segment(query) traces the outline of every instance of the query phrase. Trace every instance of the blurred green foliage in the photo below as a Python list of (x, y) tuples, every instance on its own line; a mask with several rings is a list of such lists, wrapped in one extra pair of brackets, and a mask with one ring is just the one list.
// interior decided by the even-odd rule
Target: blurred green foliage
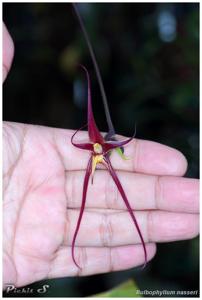
[[(186, 176), (198, 178), (199, 174), (199, 82), (199, 4), (195, 3), (99, 3), (93, 4), (85, 3), (78, 6), (84, 19), (98, 60), (107, 94), (112, 117), (117, 133), (130, 136), (133, 131), (134, 123), (137, 122), (137, 137), (153, 140), (176, 148), (183, 152), (188, 159), (189, 167)], [(15, 46), (15, 56), (12, 69), (4, 85), (4, 93), (3, 116), (4, 120), (67, 128), (78, 128), (86, 122), (86, 83), (80, 71), (75, 67), (77, 63), (83, 63), (90, 71), (92, 79), (93, 107), (99, 126), (103, 131), (107, 129), (104, 116), (104, 111), (100, 104), (102, 100), (89, 53), (71, 5), (63, 3), (3, 3), (3, 18), (14, 40)], [(109, 289), (129, 278), (134, 278), (140, 289), (194, 290), (199, 288), (199, 252), (198, 239), (158, 245), (158, 254), (143, 272), (137, 269), (82, 278), (66, 278), (44, 281), (30, 286), (35, 288), (49, 283), (50, 288), (44, 297), (67, 296), (83, 296), (92, 295)]]

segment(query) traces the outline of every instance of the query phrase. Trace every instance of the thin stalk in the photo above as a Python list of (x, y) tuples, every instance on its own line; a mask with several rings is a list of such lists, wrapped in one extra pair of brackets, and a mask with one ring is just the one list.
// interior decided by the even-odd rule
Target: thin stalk
[(104, 87), (103, 82), (101, 77), (99, 68), (97, 62), (92, 45), (89, 38), (88, 34), (85, 28), (85, 26), (81, 17), (77, 6), (76, 3), (72, 3), (73, 7), (77, 17), (86, 42), (92, 59), (96, 74), (100, 89), (104, 106), (105, 113), (107, 121), (108, 127), (108, 134), (106, 135), (107, 139), (108, 139), (115, 135), (115, 131), (111, 118), (109, 110), (108, 103)]

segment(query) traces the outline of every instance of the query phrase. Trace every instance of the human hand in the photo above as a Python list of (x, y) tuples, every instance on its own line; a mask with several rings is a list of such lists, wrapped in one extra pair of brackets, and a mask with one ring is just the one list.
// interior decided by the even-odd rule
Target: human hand
[[(13, 123), (4, 123), (4, 268), (4, 284), (11, 283), (20, 286), (44, 279), (64, 276), (85, 275), (125, 269), (140, 265), (144, 262), (144, 255), (132, 222), (116, 189), (106, 170), (96, 171), (94, 184), (89, 186), (86, 208), (78, 236), (76, 253), (79, 264), (83, 267), (81, 273), (72, 261), (71, 252), (71, 243), (79, 211), (84, 172), (89, 154), (73, 147), (70, 142), (72, 131)], [(131, 161), (123, 161), (113, 152), (112, 157), (112, 163), (115, 167), (134, 210), (147, 245), (148, 258), (150, 259), (156, 254), (155, 242), (169, 241), (192, 238), (198, 234), (198, 181), (193, 179), (179, 178), (186, 171), (186, 160), (178, 151), (156, 143), (136, 140), (126, 147), (126, 153), (131, 157)], [(10, 68), (14, 51), (14, 47), (11, 37), (3, 24), (3, 74), (5, 79)]]
[[(86, 203), (86, 207), (77, 239), (75, 252), (78, 263), (82, 266), (82, 271), (78, 269), (72, 261), (71, 252), (71, 245), (81, 202), (83, 181), (85, 170), (89, 156), (89, 152), (76, 149), (70, 142), (73, 131), (60, 129), (5, 122), (4, 127), (4, 200), (3, 204), (4, 212), (4, 283), (11, 283), (19, 287), (42, 279), (69, 276), (87, 275), (126, 269), (141, 265), (144, 261), (144, 253), (134, 226), (114, 183), (105, 169), (95, 171), (93, 186), (89, 184)], [(140, 227), (145, 241), (149, 260), (154, 257), (156, 250), (155, 242), (166, 242), (194, 238), (198, 233), (199, 228), (198, 205), (198, 180), (179, 177), (185, 173), (187, 166), (184, 156), (176, 150), (153, 142), (135, 139), (125, 147), (125, 154), (132, 159), (124, 161), (113, 151), (111, 158), (112, 164), (115, 168), (137, 218)], [(83, 131), (80, 135), (81, 140), (87, 137), (87, 133)]]

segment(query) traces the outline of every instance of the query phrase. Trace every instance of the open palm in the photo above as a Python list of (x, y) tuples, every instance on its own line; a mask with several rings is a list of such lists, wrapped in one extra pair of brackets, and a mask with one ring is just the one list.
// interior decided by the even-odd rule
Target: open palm
[[(83, 181), (85, 170), (89, 156), (88, 152), (77, 149), (72, 146), (70, 140), (74, 131), (44, 127), (5, 122), (4, 127), (4, 255), (4, 282), (20, 286), (43, 279), (68, 276), (87, 275), (125, 269), (140, 265), (144, 262), (144, 255), (137, 232), (111, 178), (106, 170), (102, 169), (96, 171), (93, 185), (89, 184), (85, 211), (76, 243), (76, 257), (83, 270), (78, 269), (72, 261), (71, 252), (71, 245), (81, 202)], [(122, 183), (131, 205), (134, 210), (145, 240), (149, 259), (153, 257), (156, 251), (155, 242), (171, 241), (192, 238), (198, 234), (198, 180), (179, 177), (185, 173), (187, 165), (186, 160), (180, 152), (171, 148), (152, 142), (136, 139), (125, 147), (125, 153), (131, 160), (124, 161), (114, 151), (111, 156), (112, 163)], [(83, 139), (87, 138), (87, 132), (82, 132), (79, 138)]]

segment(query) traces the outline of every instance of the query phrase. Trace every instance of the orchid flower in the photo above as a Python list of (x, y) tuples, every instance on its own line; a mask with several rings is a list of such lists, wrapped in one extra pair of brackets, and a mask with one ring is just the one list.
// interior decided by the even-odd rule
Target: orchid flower
[(147, 254), (145, 244), (138, 224), (135, 216), (119, 179), (110, 161), (109, 155), (112, 150), (122, 147), (127, 144), (132, 140), (134, 136), (126, 140), (122, 141), (106, 141), (98, 129), (95, 121), (92, 109), (91, 91), (90, 78), (87, 69), (81, 65), (86, 74), (88, 83), (88, 122), (87, 124), (88, 128), (89, 142), (85, 143), (76, 143), (74, 140), (75, 135), (79, 132), (80, 129), (76, 131), (73, 135), (71, 139), (72, 144), (76, 147), (80, 149), (89, 151), (89, 158), (85, 174), (83, 186), (83, 190), (81, 206), (79, 215), (76, 227), (73, 238), (72, 245), (72, 258), (76, 266), (81, 269), (75, 258), (75, 251), (74, 253), (76, 239), (80, 226), (85, 207), (87, 191), (90, 177), (93, 184), (93, 176), (95, 171), (98, 164), (104, 165), (109, 172), (120, 193), (123, 200), (128, 210), (140, 238), (143, 247), (145, 260), (144, 267), (147, 262)]

